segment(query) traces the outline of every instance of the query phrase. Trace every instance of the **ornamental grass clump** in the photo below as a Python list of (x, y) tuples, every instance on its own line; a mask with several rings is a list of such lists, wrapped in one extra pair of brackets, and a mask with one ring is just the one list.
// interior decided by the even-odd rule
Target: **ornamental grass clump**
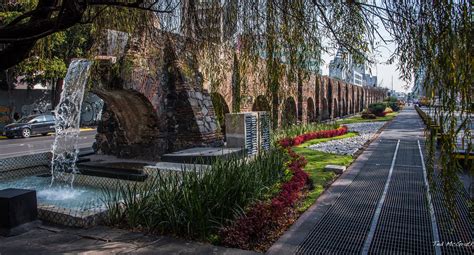
[(307, 186), (309, 179), (308, 174), (302, 170), (307, 163), (305, 158), (295, 153), (290, 146), (283, 146), (291, 158), (287, 165), (288, 169), (291, 174), (291, 178), (282, 184), (279, 193), (269, 201), (259, 201), (254, 204), (242, 215), (229, 225), (221, 229), (219, 233), (221, 243), (227, 246), (250, 250), (265, 251), (282, 230), (292, 224), (295, 213), (294, 209), (296, 204), (303, 194), (303, 190)]
[(247, 206), (264, 197), (274, 190), (285, 177), (285, 164), (289, 157), (280, 149), (272, 149), (271, 151), (259, 155), (253, 159), (244, 159), (234, 158), (226, 161), (220, 160), (213, 163), (211, 168), (206, 170), (193, 170), (172, 172), (166, 171), (159, 171), (143, 184), (137, 183), (119, 186), (118, 193), (107, 189), (104, 193), (108, 211), (108, 224), (155, 233), (163, 233), (201, 240), (210, 240), (220, 227), (226, 225), (242, 213)]

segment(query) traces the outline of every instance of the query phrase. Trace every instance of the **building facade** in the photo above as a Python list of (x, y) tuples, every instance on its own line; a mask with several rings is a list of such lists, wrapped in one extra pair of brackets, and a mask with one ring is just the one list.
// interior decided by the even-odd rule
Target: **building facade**
[(367, 63), (357, 63), (353, 60), (352, 55), (343, 49), (339, 49), (333, 60), (330, 61), (329, 68), (329, 77), (337, 79), (356, 85), (362, 86), (377, 87), (377, 76), (372, 75), (368, 72)]

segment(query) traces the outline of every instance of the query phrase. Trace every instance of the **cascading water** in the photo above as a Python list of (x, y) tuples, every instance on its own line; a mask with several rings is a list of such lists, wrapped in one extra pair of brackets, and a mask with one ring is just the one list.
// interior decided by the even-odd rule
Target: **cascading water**
[(52, 175), (51, 186), (56, 183), (66, 184), (72, 187), (75, 175), (78, 171), (76, 164), (78, 153), (77, 143), (80, 131), (80, 120), (81, 110), (85, 87), (88, 79), (91, 65), (91, 61), (83, 59), (76, 59), (71, 62), (68, 69), (59, 103), (55, 109), (56, 125), (55, 124), (56, 134), (53, 145), (52, 152), (51, 175)]

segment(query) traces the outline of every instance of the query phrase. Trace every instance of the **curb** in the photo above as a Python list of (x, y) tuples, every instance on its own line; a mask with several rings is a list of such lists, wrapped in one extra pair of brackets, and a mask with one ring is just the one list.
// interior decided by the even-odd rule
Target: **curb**
[[(80, 131), (93, 131), (97, 129), (91, 128), (80, 128)], [(5, 136), (0, 135), (0, 140), (7, 139), (7, 137)], [(51, 133), (47, 133), (50, 134), (54, 134), (53, 132), (49, 132)]]

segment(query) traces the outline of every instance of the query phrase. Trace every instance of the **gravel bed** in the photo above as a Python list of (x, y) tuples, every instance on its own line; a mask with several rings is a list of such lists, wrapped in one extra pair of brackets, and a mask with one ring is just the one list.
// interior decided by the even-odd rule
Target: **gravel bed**
[(354, 155), (357, 150), (359, 149), (376, 134), (376, 132), (387, 122), (361, 122), (363, 123), (346, 124), (350, 132), (356, 132), (359, 134), (353, 137), (347, 138), (328, 141), (329, 142), (319, 143), (308, 147), (311, 149), (324, 152), (345, 155)]

